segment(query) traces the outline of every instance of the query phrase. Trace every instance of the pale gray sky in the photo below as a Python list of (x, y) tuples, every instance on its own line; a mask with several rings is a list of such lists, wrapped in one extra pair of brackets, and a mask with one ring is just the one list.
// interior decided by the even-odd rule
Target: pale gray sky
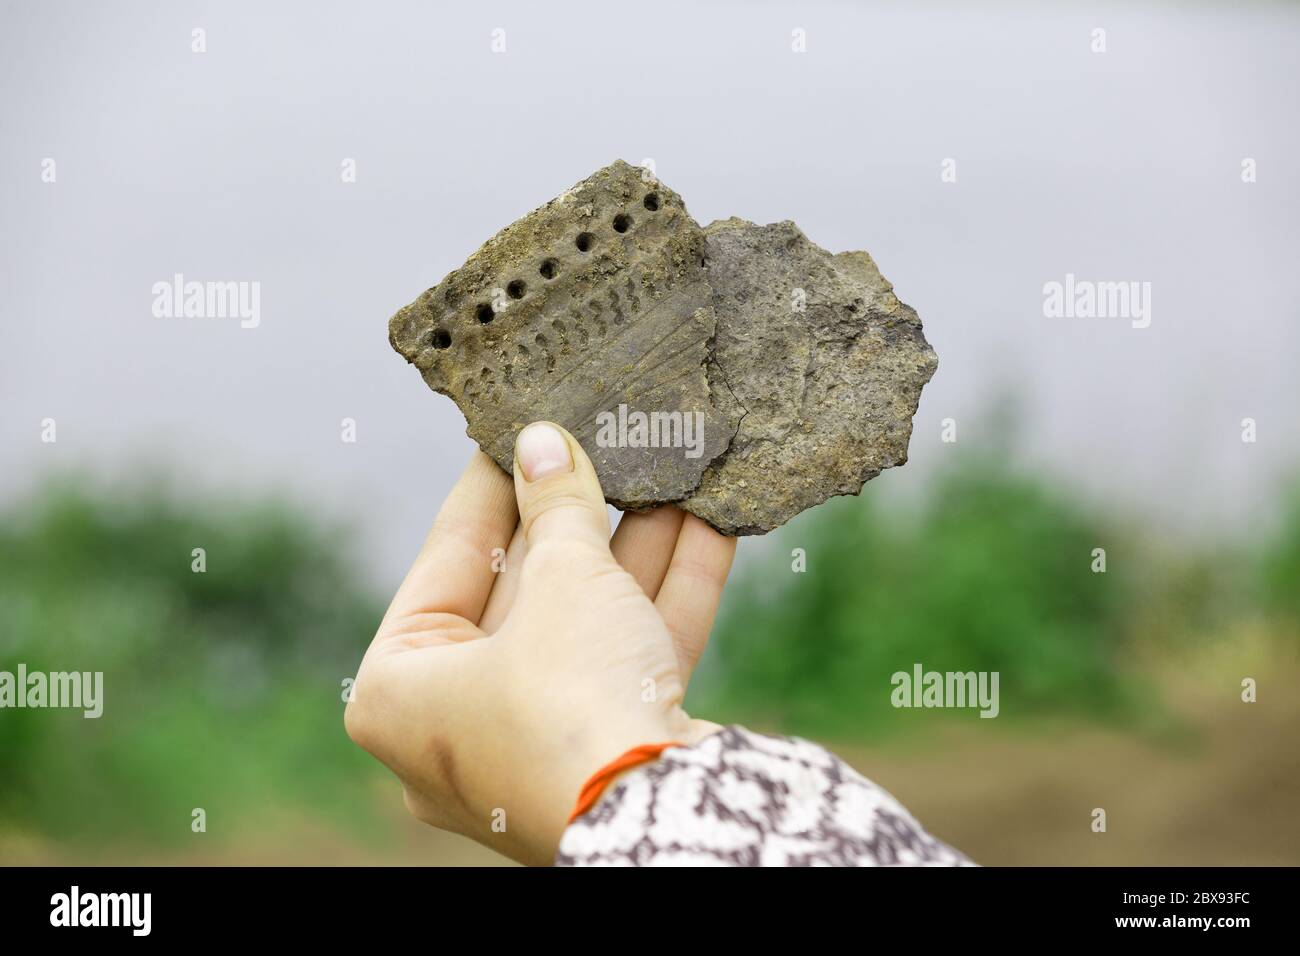
[[(454, 267), (497, 229), (613, 159), (652, 160), (701, 223), (734, 214), (762, 223), (791, 217), (827, 249), (868, 248), (905, 301), (918, 309), (942, 365), (920, 404), (910, 464), (867, 486), (870, 495), (918, 485), (953, 449), (940, 442), (940, 420), (957, 418), (960, 443), (984, 441), (976, 417), (993, 392), (1011, 384), (1025, 397), (1024, 454), (1118, 508), (1139, 508), (1184, 527), (1266, 516), (1267, 492), (1300, 454), (1295, 368), (1300, 354), (1296, 89), (1300, 9), (1283, 3), (1008, 5), (819, 2), (660, 2), (650, 3), (4, 3), (0, 33), (0, 426), (0, 497), (15, 494), (57, 468), (79, 465), (114, 476), (160, 461), (208, 496), (284, 487), (313, 507), (357, 522), (378, 581), (399, 575), (471, 447), (455, 406), (430, 392), (386, 343), (387, 316)], [(179, 272), (191, 279), (260, 281), (262, 323), (155, 318), (151, 287)], [(1065, 278), (1152, 283), (1151, 327), (1135, 330), (1126, 319), (1046, 319), (1042, 285)], [(1240, 442), (1240, 420), (1258, 419), (1258, 444)], [(41, 419), (57, 419), (58, 443), (40, 443)], [(340, 442), (341, 418), (357, 419), (358, 443)], [(1244, 157), (1258, 161), (1258, 182), (1241, 182)], [(341, 182), (343, 159), (356, 159), (357, 182)], [(943, 159), (956, 159), (957, 182), (941, 182)], [(193, 28), (206, 30), (206, 53), (191, 52)], [(793, 29), (806, 30), (807, 53), (791, 51)], [(1106, 29), (1106, 53), (1090, 51), (1096, 27)], [(43, 159), (56, 160), (57, 181), (42, 182)], [(505, 30), (505, 53), (490, 50), (495, 28)]]

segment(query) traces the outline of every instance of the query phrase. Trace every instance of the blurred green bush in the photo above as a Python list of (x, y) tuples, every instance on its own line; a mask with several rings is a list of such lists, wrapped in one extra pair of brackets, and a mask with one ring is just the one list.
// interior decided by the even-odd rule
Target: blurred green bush
[[(716, 719), (756, 720), (798, 734), (835, 739), (873, 739), (944, 718), (981, 722), (975, 711), (896, 709), (891, 705), (891, 675), (920, 663), (928, 671), (999, 671), (1002, 720), (1068, 715), (1107, 719), (1122, 717), (1139, 688), (1119, 664), (1141, 582), (1131, 573), (1093, 573), (1094, 549), (1105, 548), (1107, 561), (1130, 561), (1134, 539), (1126, 529), (1107, 525), (1087, 508), (993, 458), (968, 455), (938, 476), (916, 508), (885, 511), (869, 484), (862, 498), (840, 498), (801, 516), (777, 534), (777, 542), (735, 582), (692, 691), (691, 708)], [(805, 552), (808, 573), (794, 572), (794, 548)]]
[[(0, 670), (104, 671), (104, 716), (85, 720), (80, 710), (0, 710), (0, 825), (69, 837), (164, 843), (190, 836), (191, 809), (205, 808), (210, 833), (231, 836), (233, 821), (256, 826), (267, 807), (300, 806), (339, 816), (353, 829), (371, 813), (359, 789), (373, 779), (374, 763), (348, 741), (342, 729), (342, 683), (354, 670), (382, 609), (356, 580), (348, 539), (286, 502), (179, 504), (160, 486), (95, 492), (87, 482), (66, 479), (7, 509), (0, 524)], [(206, 551), (206, 572), (192, 571), (196, 547)]]
[[(358, 577), (353, 536), (284, 500), (179, 502), (161, 483), (106, 491), (88, 480), (66, 479), (8, 507), (0, 519), (0, 669), (104, 671), (105, 715), (89, 721), (78, 711), (0, 710), (0, 828), (73, 841), (166, 845), (189, 837), (191, 808), (205, 808), (212, 838), (237, 840), (272, 825), (275, 811), (307, 812), (349, 832), (382, 833), (371, 783), (387, 773), (347, 740), (342, 728), (342, 682), (353, 674), (383, 607)], [(1137, 642), (1170, 654), (1196, 640), (1212, 640), (1249, 614), (1294, 623), (1300, 614), (1300, 483), (1279, 508), (1270, 535), (1206, 548), (1162, 539), (1133, 517), (1107, 519), (1053, 482), (1018, 471), (999, 458), (963, 455), (904, 506), (871, 484), (862, 498), (840, 498), (797, 518), (775, 535), (750, 543), (731, 584), (709, 649), (692, 684), (688, 706), (698, 715), (845, 743), (902, 736), (946, 719), (992, 729), (1060, 719), (1140, 723), (1157, 710), (1133, 660)], [(920, 663), (926, 671), (999, 671), (1000, 719), (980, 720), (975, 711), (901, 710), (891, 707), (891, 675)], [(1095, 548), (1106, 548), (1107, 574), (1093, 573)], [(794, 548), (804, 550), (808, 573), (792, 572)], [(192, 571), (195, 547), (206, 550), (206, 572)]]
[(1258, 560), (1258, 576), (1263, 607), (1286, 618), (1292, 637), (1300, 639), (1300, 480), (1295, 480), (1281, 497), (1277, 511), (1278, 519), (1273, 533), (1265, 537)]

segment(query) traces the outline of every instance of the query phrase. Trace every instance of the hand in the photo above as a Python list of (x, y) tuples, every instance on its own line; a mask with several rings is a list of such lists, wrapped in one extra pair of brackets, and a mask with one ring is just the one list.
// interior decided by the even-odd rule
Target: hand
[(689, 718), (681, 706), (691, 671), (703, 651), (734, 554), (735, 542), (673, 506), (624, 516), (611, 542), (606, 506), (594, 468), (579, 444), (559, 426), (535, 422), (517, 436), (513, 483), (485, 454), (477, 453), (445, 503), (362, 662), (345, 718), (350, 737), (392, 769), (403, 783), (407, 807), (422, 821), (461, 833), (525, 863), (550, 864), (582, 784), (599, 768), (636, 745), (672, 741), (693, 744), (719, 727)]

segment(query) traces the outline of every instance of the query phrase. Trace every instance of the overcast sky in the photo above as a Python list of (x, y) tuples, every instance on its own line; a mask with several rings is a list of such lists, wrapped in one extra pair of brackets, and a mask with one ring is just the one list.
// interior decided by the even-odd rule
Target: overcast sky
[[(1186, 527), (1266, 519), (1271, 488), (1300, 458), (1295, 372), (1300, 346), (1296, 91), (1300, 12), (1293, 3), (1005, 5), (974, 13), (975, 4), (658, 2), (652, 3), (4, 3), (0, 45), (0, 449), (0, 496), (10, 496), (71, 465), (114, 476), (161, 464), (208, 497), (275, 487), (366, 530), (358, 544), (382, 582), (400, 573), (471, 447), (460, 415), (388, 347), (386, 318), (461, 262), (496, 230), (615, 158), (650, 160), (701, 223), (735, 214), (761, 223), (790, 218), (831, 251), (865, 248), (922, 320), (941, 362), (918, 412), (910, 464), (867, 486), (870, 495), (918, 485), (955, 449), (940, 442), (940, 421), (957, 419), (959, 445), (991, 439), (977, 424), (991, 396), (1008, 387), (1024, 398), (1022, 453), (1096, 498)], [(260, 282), (260, 320), (157, 318), (152, 287), (179, 272), (188, 279)], [(1070, 273), (1083, 280), (1150, 282), (1150, 327), (1123, 318), (1047, 318), (1042, 287)], [(356, 419), (357, 443), (340, 441), (341, 419)], [(1258, 442), (1240, 441), (1244, 417), (1257, 419)], [(41, 443), (44, 418), (57, 421), (57, 443)], [(1256, 161), (1257, 182), (1242, 182), (1243, 159)], [(944, 160), (955, 160), (956, 182), (943, 182)]]

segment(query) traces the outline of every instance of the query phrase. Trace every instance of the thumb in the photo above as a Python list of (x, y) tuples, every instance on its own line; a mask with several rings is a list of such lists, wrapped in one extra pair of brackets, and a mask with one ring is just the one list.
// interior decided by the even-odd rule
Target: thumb
[(610, 531), (604, 496), (594, 468), (582, 447), (566, 430), (550, 422), (536, 422), (524, 428), (516, 438), (513, 472), (522, 532), (529, 546), (548, 540), (583, 540), (608, 550)]

